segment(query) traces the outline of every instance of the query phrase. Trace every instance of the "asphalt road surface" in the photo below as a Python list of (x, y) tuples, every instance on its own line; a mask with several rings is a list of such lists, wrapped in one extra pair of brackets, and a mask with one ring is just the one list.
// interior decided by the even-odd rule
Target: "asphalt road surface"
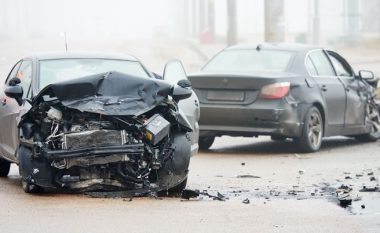
[[(358, 192), (363, 187), (377, 187), (380, 177), (380, 165), (379, 142), (362, 144), (348, 138), (333, 138), (325, 140), (321, 151), (313, 154), (298, 154), (291, 141), (275, 142), (266, 137), (258, 138), (241, 138), (223, 137), (217, 139), (210, 151), (203, 151), (192, 158), (188, 189), (198, 189), (210, 195), (222, 195), (225, 201), (214, 200), (204, 195), (188, 200), (172, 197), (155, 198), (151, 197), (137, 198), (94, 198), (80, 194), (52, 194), (34, 195), (26, 194), (22, 191), (17, 166), (13, 166), (9, 177), (0, 179), (0, 232), (156, 232), (305, 232), (380, 232), (380, 192)], [(342, 184), (351, 185), (354, 200), (351, 206), (344, 208), (339, 206), (334, 191)]]

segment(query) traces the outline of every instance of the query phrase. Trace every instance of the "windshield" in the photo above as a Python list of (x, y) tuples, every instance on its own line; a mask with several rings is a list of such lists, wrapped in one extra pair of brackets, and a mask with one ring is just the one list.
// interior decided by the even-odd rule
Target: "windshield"
[(79, 59), (66, 59), (44, 60), (40, 60), (39, 75), (39, 88), (41, 89), (49, 84), (62, 81), (66, 81), (72, 79), (106, 72), (111, 71), (115, 71), (136, 76), (149, 78), (148, 74), (142, 66), (140, 62), (136, 61), (123, 60), (101, 59)]
[(244, 50), (227, 50), (223, 51), (214, 57), (209, 63), (204, 66), (202, 70), (206, 72), (213, 73), (227, 73), (231, 74), (238, 73), (251, 74), (255, 74), (259, 72), (282, 72), (286, 71), (289, 64), (295, 52), (286, 51), (270, 50), (266, 50), (246, 49)]

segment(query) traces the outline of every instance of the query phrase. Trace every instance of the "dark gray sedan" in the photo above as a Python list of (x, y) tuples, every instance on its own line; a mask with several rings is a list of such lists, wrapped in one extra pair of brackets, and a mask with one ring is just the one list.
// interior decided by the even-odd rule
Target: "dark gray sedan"
[(293, 139), (303, 152), (313, 152), (320, 149), (322, 137), (338, 135), (352, 136), (361, 140), (377, 140), (380, 135), (380, 126), (378, 109), (374, 101), (375, 89), (377, 81), (371, 71), (359, 71), (357, 76), (347, 61), (336, 52), (313, 46), (294, 44), (259, 44), (257, 45), (238, 45), (224, 49), (209, 61), (200, 72), (189, 77), (201, 104), (200, 133), (199, 144), (201, 149), (208, 149), (212, 144), (216, 136), (228, 135), (235, 136), (248, 136), (269, 135), (275, 140)]

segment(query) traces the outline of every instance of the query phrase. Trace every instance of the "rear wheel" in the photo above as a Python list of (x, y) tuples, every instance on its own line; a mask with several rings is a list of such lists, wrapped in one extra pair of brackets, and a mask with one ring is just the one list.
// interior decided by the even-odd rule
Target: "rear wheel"
[(306, 153), (318, 151), (320, 149), (322, 141), (323, 131), (323, 120), (321, 116), (320, 112), (317, 108), (313, 106), (313, 107), (309, 108), (305, 116), (304, 124), (302, 132), (302, 136), (296, 140), (301, 150)]
[(199, 138), (199, 148), (203, 150), (208, 150), (211, 146), (213, 143), (215, 139), (215, 137), (213, 136), (204, 136)]
[(356, 139), (360, 141), (366, 141), (370, 142), (373, 141), (377, 141), (380, 137), (380, 116), (379, 111), (377, 105), (373, 102), (372, 102), (367, 105), (366, 110), (366, 123), (370, 124), (371, 126), (371, 132), (367, 134), (359, 135), (355, 136)]
[(8, 161), (1, 159), (0, 160), (0, 177), (5, 177), (9, 174), (10, 168), (11, 163)]

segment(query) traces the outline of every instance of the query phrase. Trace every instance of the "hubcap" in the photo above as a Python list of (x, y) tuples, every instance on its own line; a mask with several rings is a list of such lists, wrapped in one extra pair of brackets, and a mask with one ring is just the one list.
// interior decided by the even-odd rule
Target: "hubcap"
[(366, 111), (367, 113), (367, 119), (371, 124), (371, 134), (379, 134), (380, 132), (380, 121), (379, 112), (377, 108), (372, 104), (368, 104), (367, 107)]
[(314, 148), (316, 148), (320, 146), (322, 135), (322, 125), (320, 117), (318, 113), (314, 112), (310, 115), (310, 118), (308, 124), (308, 135), (309, 141)]

